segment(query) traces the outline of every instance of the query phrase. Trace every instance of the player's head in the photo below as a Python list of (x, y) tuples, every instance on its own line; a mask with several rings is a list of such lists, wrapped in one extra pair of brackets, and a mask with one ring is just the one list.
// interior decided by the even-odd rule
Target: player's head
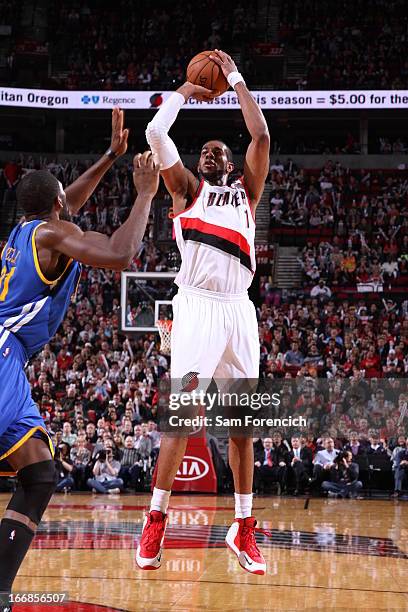
[(205, 143), (202, 148), (198, 165), (198, 171), (201, 176), (210, 183), (216, 185), (225, 184), (229, 174), (234, 170), (234, 165), (232, 159), (232, 153), (229, 147), (221, 141), (217, 140), (212, 140)]
[(17, 201), (19, 205), (24, 211), (26, 217), (41, 218), (51, 216), (54, 210), (58, 217), (69, 218), (66, 202), (66, 195), (61, 183), (56, 177), (46, 170), (39, 170), (27, 174), (20, 182), (17, 188)]

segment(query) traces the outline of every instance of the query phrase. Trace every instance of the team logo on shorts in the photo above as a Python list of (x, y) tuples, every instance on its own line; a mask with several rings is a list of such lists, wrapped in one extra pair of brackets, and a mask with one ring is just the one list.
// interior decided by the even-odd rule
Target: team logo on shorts
[(8, 346), (5, 350), (4, 352), (3, 350), (3, 355), (5, 358), (8, 357), (9, 353), (10, 355), (11, 350)]
[(199, 372), (190, 372), (185, 375), (184, 376), (181, 381), (182, 387), (182, 392), (190, 392), (196, 389), (197, 389), (199, 382), (198, 376)]

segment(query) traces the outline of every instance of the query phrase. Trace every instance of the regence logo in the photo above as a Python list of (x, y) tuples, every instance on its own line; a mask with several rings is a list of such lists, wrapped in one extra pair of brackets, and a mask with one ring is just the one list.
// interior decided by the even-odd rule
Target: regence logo
[(91, 103), (91, 102), (94, 104), (98, 104), (100, 97), (98, 96), (93, 96), (84, 95), (81, 99), (82, 102), (87, 105)]

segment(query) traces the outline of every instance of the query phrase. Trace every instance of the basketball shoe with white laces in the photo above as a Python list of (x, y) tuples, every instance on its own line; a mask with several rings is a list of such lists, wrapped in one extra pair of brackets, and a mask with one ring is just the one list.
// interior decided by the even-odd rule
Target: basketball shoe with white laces
[(266, 563), (264, 558), (256, 543), (255, 532), (263, 533), (271, 537), (273, 536), (270, 532), (256, 528), (256, 521), (254, 517), (249, 517), (244, 519), (236, 518), (228, 531), (225, 540), (227, 545), (236, 555), (242, 568), (247, 571), (254, 574), (264, 575), (266, 571)]
[(142, 535), (136, 554), (136, 562), (139, 568), (145, 570), (155, 570), (160, 568), (163, 544), (167, 522), (167, 516), (160, 511), (152, 510), (146, 516), (143, 524)]

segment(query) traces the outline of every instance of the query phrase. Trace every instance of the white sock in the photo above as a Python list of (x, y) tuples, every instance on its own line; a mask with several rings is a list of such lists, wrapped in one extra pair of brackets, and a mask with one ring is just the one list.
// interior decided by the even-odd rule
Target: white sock
[(251, 517), (252, 513), (253, 493), (248, 494), (244, 494), (234, 493), (235, 501), (235, 518), (240, 518), (244, 519), (250, 517)]
[(169, 503), (170, 495), (171, 495), (171, 491), (162, 490), (154, 487), (152, 498), (151, 497), (150, 511), (154, 510), (162, 512), (164, 514), (166, 514)]

